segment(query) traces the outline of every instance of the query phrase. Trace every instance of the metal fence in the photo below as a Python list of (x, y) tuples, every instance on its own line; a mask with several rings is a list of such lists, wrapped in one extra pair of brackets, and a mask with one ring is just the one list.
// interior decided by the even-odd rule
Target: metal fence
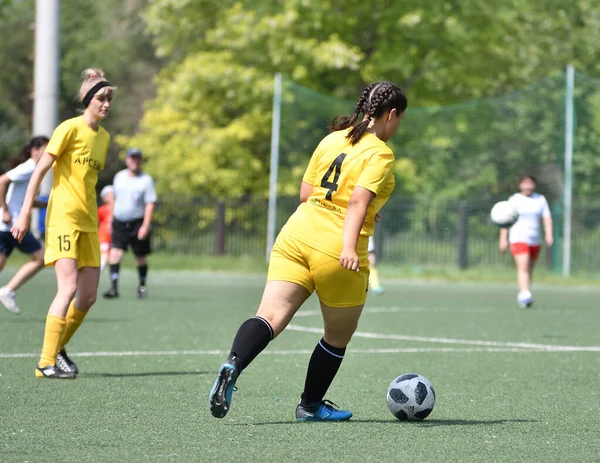
[[(489, 211), (495, 200), (446, 201), (439, 198), (392, 198), (382, 211), (382, 219), (376, 228), (378, 258), (380, 262), (403, 265), (430, 265), (466, 267), (513, 265), (511, 259), (498, 252), (498, 229), (489, 222)], [(242, 199), (221, 201), (213, 198), (167, 198), (159, 202), (155, 217), (153, 246), (156, 250), (174, 254), (248, 256), (265, 256), (267, 229), (267, 199)], [(600, 267), (600, 200), (575, 203), (573, 210), (572, 267), (574, 271), (597, 271)], [(551, 251), (544, 249), (541, 259), (550, 267), (558, 271), (561, 265), (562, 251), (561, 229), (555, 227), (555, 245)], [(297, 197), (279, 197), (277, 203), (277, 231), (299, 204)], [(554, 208), (554, 218), (560, 219), (560, 209)]]

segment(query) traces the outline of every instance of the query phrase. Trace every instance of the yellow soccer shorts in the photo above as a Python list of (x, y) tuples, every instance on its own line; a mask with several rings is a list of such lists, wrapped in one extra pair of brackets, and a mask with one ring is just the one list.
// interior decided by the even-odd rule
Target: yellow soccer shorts
[(58, 259), (68, 258), (77, 260), (78, 268), (89, 267), (100, 267), (101, 259), (99, 238), (97, 232), (84, 232), (70, 228), (64, 228), (48, 227), (46, 233), (46, 246), (44, 258), (45, 265), (52, 266)]
[(315, 290), (321, 302), (327, 306), (341, 308), (359, 306), (365, 303), (367, 295), (369, 271), (368, 257), (361, 258), (360, 271), (356, 272), (348, 270), (340, 265), (339, 259), (326, 254), (302, 243), (286, 233), (280, 233), (271, 252), (268, 272), (267, 281), (286, 281), (301, 285), (311, 293)]

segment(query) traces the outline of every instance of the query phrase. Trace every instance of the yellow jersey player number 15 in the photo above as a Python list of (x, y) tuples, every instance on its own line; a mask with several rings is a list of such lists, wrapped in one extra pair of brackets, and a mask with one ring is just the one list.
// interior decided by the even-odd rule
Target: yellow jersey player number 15
[(401, 89), (391, 82), (377, 82), (364, 89), (351, 116), (340, 116), (330, 126), (332, 133), (324, 138), (314, 152), (302, 181), (300, 194), (301, 204), (282, 229), (271, 252), (267, 281), (257, 314), (243, 323), (237, 332), (227, 361), (221, 365), (209, 397), (209, 406), (213, 416), (223, 418), (229, 410), (235, 383), (239, 375), (268, 344), (283, 331), (304, 301), (315, 291), (319, 297), (324, 324), (324, 336), (317, 344), (309, 362), (305, 383), (300, 402), (296, 408), (296, 419), (300, 421), (342, 421), (350, 419), (353, 413), (335, 407), (323, 398), (340, 367), (347, 346), (355, 330), (366, 299), (368, 275), (368, 238), (373, 234), (375, 217), (394, 189), (394, 155), (386, 143), (396, 131), (407, 107), (407, 99)]
[(77, 367), (67, 355), (64, 348), (80, 325), (96, 299), (100, 270), (100, 249), (99, 245), (96, 194), (95, 190), (99, 171), (103, 169), (110, 140), (109, 134), (99, 123), (107, 117), (115, 88), (107, 82), (102, 71), (98, 69), (88, 69), (83, 72), (80, 95), (84, 110), (83, 115), (66, 120), (56, 128), (30, 180), (21, 212), (11, 231), (15, 239), (21, 241), (29, 225), (29, 216), (34, 197), (46, 172), (53, 166), (53, 183), (46, 218), (46, 239), (45, 264), (54, 266), (57, 279), (57, 293), (49, 308), (45, 329), (41, 356), (35, 372), (37, 378), (75, 378), (78, 372)]

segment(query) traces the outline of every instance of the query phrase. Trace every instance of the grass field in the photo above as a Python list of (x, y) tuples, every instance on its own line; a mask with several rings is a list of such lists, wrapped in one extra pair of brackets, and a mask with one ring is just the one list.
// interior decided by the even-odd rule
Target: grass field
[[(358, 331), (327, 397), (355, 414), (349, 423), (295, 423), (294, 412), (303, 384), (308, 358), (321, 334), (317, 301), (312, 297), (286, 330), (241, 376), (231, 412), (222, 421), (211, 417), (206, 402), (217, 368), (226, 355), (238, 325), (254, 313), (261, 294), (264, 276), (234, 274), (156, 271), (151, 274), (148, 301), (134, 299), (135, 283), (133, 272), (124, 272), (121, 301), (99, 301), (70, 345), (69, 353), (78, 363), (81, 372), (76, 381), (35, 380), (33, 372), (39, 352), (47, 306), (55, 287), (53, 273), (47, 270), (17, 295), (24, 313), (17, 317), (0, 307), (0, 462), (95, 461), (337, 461), (346, 462), (418, 460), (425, 461), (600, 461), (600, 393), (597, 386), (600, 369), (600, 287), (537, 286), (535, 309), (523, 310), (516, 308), (514, 284), (423, 283), (388, 279), (384, 296), (370, 296)], [(431, 380), (437, 392), (437, 406), (428, 420), (416, 423), (398, 422), (386, 409), (385, 392), (390, 380), (404, 372), (419, 372)]]

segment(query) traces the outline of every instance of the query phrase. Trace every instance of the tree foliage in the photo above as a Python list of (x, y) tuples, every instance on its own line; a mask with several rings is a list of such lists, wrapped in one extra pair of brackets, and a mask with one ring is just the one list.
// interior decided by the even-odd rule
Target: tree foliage
[[(81, 107), (78, 97), (81, 70), (92, 66), (102, 68), (110, 81), (119, 87), (111, 115), (105, 124), (112, 134), (132, 133), (141, 117), (143, 101), (153, 95), (152, 77), (157, 71), (159, 64), (140, 17), (141, 10), (147, 4), (147, 0), (106, 0), (102, 2), (91, 2), (87, 0), (70, 0), (61, 2), (60, 85), (59, 111), (61, 120), (79, 114)], [(20, 147), (31, 135), (35, 25), (35, 2), (31, 0), (0, 1), (0, 35), (4, 38), (0, 44), (0, 116), (0, 163), (15, 155)], [(104, 182), (108, 182), (117, 166), (118, 146), (114, 143), (110, 154), (112, 163), (104, 174)]]
[[(507, 173), (499, 164), (516, 164), (534, 150), (542, 154), (537, 157), (547, 164), (557, 163), (556, 139), (552, 138), (553, 122), (540, 131), (536, 124), (542, 111), (557, 111), (561, 95), (549, 93), (535, 96), (547, 99), (548, 104), (535, 108), (536, 100), (528, 99), (523, 107), (504, 108), (532, 130), (528, 136), (518, 142), (510, 133), (515, 124), (496, 122), (498, 133), (506, 135), (503, 150), (486, 150), (493, 138), (485, 140), (486, 108), (482, 108), (483, 115), (465, 114), (455, 119), (434, 118), (444, 129), (420, 121), (416, 131), (411, 125), (410, 113), (415, 106), (443, 105), (475, 99), (510, 91), (561, 71), (570, 62), (591, 73), (599, 71), (593, 44), (598, 42), (600, 9), (592, 0), (511, 0), (494, 4), (484, 0), (408, 0), (401, 2), (386, 0), (334, 2), (330, 0), (291, 0), (284, 2), (263, 1), (155, 0), (146, 7), (145, 18), (159, 55), (168, 62), (156, 79), (157, 97), (148, 103), (138, 134), (121, 142), (140, 145), (150, 154), (149, 169), (159, 177), (159, 189), (231, 196), (267, 191), (272, 75), (277, 71), (304, 86), (333, 97), (353, 100), (366, 82), (384, 79), (393, 80), (409, 92), (409, 108), (403, 130), (408, 133), (399, 139), (401, 144), (414, 145), (416, 136), (431, 141), (430, 154), (412, 152), (404, 163), (402, 184), (411, 192), (418, 189), (458, 196), (489, 190), (490, 194), (498, 193)], [(313, 147), (298, 141), (303, 130), (324, 118), (320, 115), (296, 121), (296, 151), (282, 176), (286, 183), (296, 181), (304, 168), (297, 166)], [(460, 131), (477, 133), (467, 144)], [(471, 161), (463, 158), (472, 152)]]
[[(273, 74), (281, 71), (287, 80), (326, 98), (301, 91), (284, 95), (286, 133), (282, 139), (282, 192), (294, 191), (315, 143), (326, 133), (326, 124), (333, 115), (352, 111), (353, 102), (366, 82), (385, 79), (395, 81), (408, 92), (409, 108), (398, 138), (391, 141), (400, 159), (397, 170), (399, 194), (440, 193), (453, 197), (502, 194), (513, 185), (515, 173), (524, 167), (537, 166), (551, 191), (559, 191), (561, 180), (556, 165), (561, 162), (564, 84), (561, 76), (567, 62), (589, 75), (600, 75), (596, 50), (600, 32), (600, 6), (592, 0), (514, 0), (492, 3), (486, 0), (347, 0), (341, 3), (330, 0), (247, 1), (237, 0), (107, 0), (103, 2), (72, 0), (61, 4), (61, 119), (78, 113), (79, 72), (90, 65), (102, 67), (119, 88), (107, 126), (114, 140), (109, 167), (101, 182), (107, 182), (117, 167), (120, 145), (139, 145), (147, 155), (147, 169), (156, 176), (159, 190), (231, 197), (266, 193), (268, 182)], [(0, 64), (7, 72), (0, 73), (0, 156), (11, 154), (30, 133), (34, 16), (33, 0), (7, 0), (0, 3)], [(600, 124), (600, 97), (592, 81), (578, 91), (578, 146), (575, 159), (576, 186), (581, 194), (600, 194), (596, 133)], [(496, 103), (488, 98), (507, 93), (507, 99)], [(531, 88), (533, 82), (551, 83)], [(448, 106), (469, 102), (465, 107)]]

